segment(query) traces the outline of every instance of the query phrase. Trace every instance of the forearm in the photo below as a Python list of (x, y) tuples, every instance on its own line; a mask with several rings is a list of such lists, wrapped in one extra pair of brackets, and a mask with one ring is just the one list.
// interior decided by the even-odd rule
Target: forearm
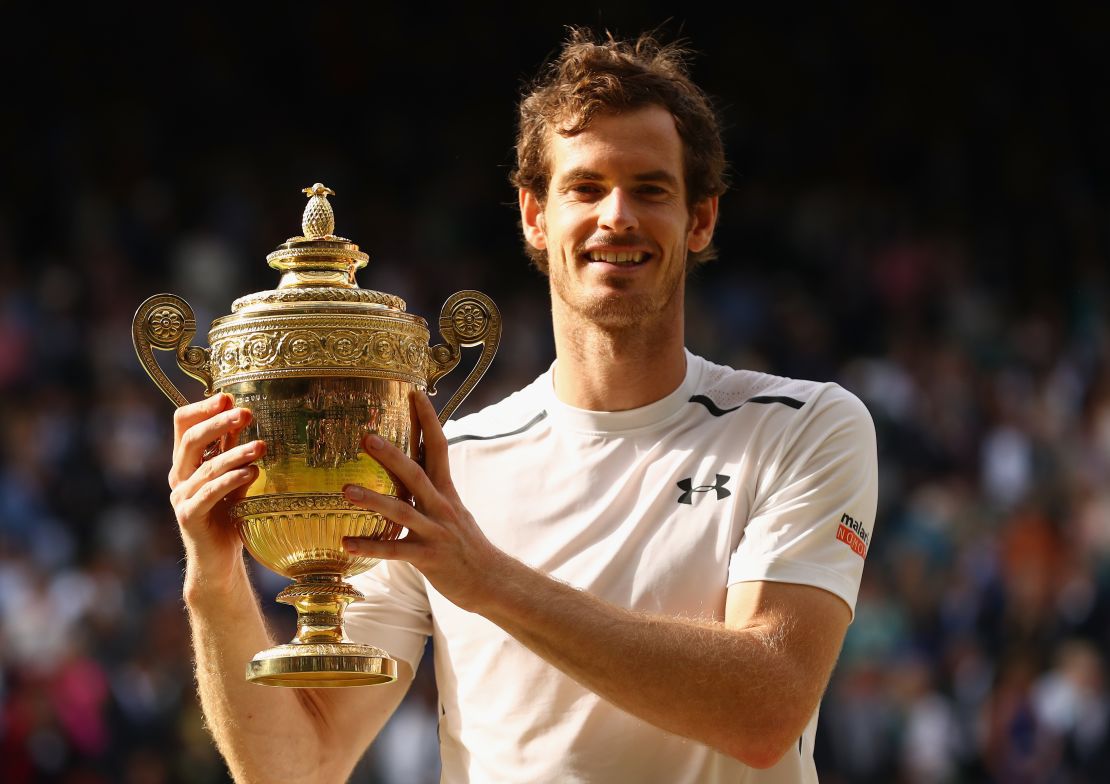
[(312, 691), (262, 687), (245, 680), (246, 664), (257, 652), (273, 645), (241, 560), (227, 581), (207, 579), (190, 565), (186, 579), (186, 603), (191, 627), (200, 702), (210, 730), (237, 782), (307, 782), (331, 780), (321, 777), (326, 763), (335, 761), (323, 759), (318, 733), (305, 703), (314, 699)]
[(620, 708), (667, 731), (702, 742), (754, 766), (769, 766), (794, 742), (811, 715), (821, 695), (803, 685), (811, 681), (786, 645), (788, 635), (780, 629), (772, 634), (763, 625), (731, 629), (716, 621), (700, 621), (636, 613), (614, 606), (507, 559), (501, 589), (478, 611), (557, 668)]

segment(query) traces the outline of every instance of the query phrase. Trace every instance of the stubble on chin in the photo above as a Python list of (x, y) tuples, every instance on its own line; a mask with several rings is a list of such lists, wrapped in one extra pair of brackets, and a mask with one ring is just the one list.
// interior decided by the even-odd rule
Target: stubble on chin
[(682, 278), (675, 278), (667, 288), (651, 292), (613, 292), (592, 296), (577, 290), (560, 275), (550, 275), (551, 294), (554, 303), (561, 302), (568, 316), (610, 332), (641, 328), (662, 316), (673, 306), (682, 282)]

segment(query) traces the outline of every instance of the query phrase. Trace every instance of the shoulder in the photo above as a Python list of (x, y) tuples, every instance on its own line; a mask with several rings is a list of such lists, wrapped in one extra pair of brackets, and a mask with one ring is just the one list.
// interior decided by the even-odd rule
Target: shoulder
[(495, 403), (457, 420), (449, 420), (443, 428), (450, 444), (474, 440), (486, 440), (525, 431), (542, 421), (546, 416), (541, 384), (549, 383), (547, 374), (543, 374), (530, 384)]
[(713, 416), (720, 417), (742, 408), (748, 409), (749, 416), (756, 410), (762, 410), (765, 416), (785, 416), (790, 412), (788, 419), (799, 422), (819, 419), (832, 424), (836, 422), (873, 431), (872, 419), (865, 405), (856, 395), (835, 382), (821, 382), (792, 378), (748, 370), (736, 369), (696, 357), (703, 365), (700, 381), (690, 402), (700, 404)]

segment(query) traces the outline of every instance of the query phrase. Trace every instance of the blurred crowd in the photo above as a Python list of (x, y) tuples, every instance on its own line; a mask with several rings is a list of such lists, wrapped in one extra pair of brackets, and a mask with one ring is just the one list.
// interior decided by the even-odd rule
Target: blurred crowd
[[(795, 377), (837, 381), (866, 401), (878, 431), (881, 489), (877, 522), (854, 621), (822, 708), (816, 761), (825, 784), (1110, 782), (1110, 195), (1106, 187), (1105, 110), (1085, 112), (1067, 97), (1069, 70), (1010, 73), (1017, 59), (975, 60), (979, 40), (955, 39), (948, 69), (947, 98), (931, 97), (931, 119), (866, 68), (868, 59), (898, 61), (899, 40), (871, 41), (851, 58), (818, 47), (818, 31), (796, 20), (804, 77), (829, 71), (853, 85), (792, 106), (780, 82), (732, 96), (726, 114), (735, 181), (721, 208), (720, 259), (694, 274), (688, 288), (688, 346), (717, 362)], [(203, 330), (240, 295), (277, 284), (262, 257), (298, 230), (302, 187), (319, 178), (336, 188), (337, 230), (372, 254), (360, 284), (399, 295), (434, 325), (440, 302), (458, 288), (483, 288), (501, 304), (507, 331), (500, 356), (461, 414), (495, 400), (541, 373), (553, 357), (544, 282), (520, 253), (505, 171), (512, 121), (510, 83), (505, 94), (482, 97), (504, 134), (460, 122), (448, 150), (432, 126), (362, 120), (331, 148), (318, 147), (281, 171), (264, 168), (298, 150), (297, 130), (274, 128), (263, 148), (241, 157), (206, 140), (181, 162), (173, 157), (189, 147), (156, 105), (92, 132), (88, 105), (76, 111), (80, 134), (59, 114), (48, 116), (16, 178), (26, 189), (4, 188), (0, 214), (0, 780), (14, 784), (208, 784), (228, 780), (197, 707), (181, 593), (182, 554), (168, 495), (172, 406), (145, 376), (131, 348), (131, 315), (145, 296), (169, 290), (191, 301)], [(431, 650), (405, 703), (358, 767), (352, 781), (414, 784), (438, 780)], [(720, 95), (731, 69), (724, 44), (706, 33), (696, 44), (711, 54), (701, 66), (708, 87)], [(277, 638), (292, 634), (292, 610), (269, 601), (284, 581), (252, 566)], [(912, 72), (922, 102), (938, 74)], [(200, 386), (177, 373), (178, 386), (195, 400)], [(218, 66), (200, 56), (199, 80)]]

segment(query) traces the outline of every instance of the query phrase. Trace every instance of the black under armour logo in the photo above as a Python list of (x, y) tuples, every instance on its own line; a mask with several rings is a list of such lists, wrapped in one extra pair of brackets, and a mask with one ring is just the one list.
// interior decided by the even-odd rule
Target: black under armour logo
[(683, 479), (677, 482), (677, 486), (684, 492), (678, 499), (678, 503), (687, 504), (692, 504), (692, 497), (694, 493), (703, 493), (712, 490), (716, 491), (716, 499), (720, 500), (731, 495), (731, 491), (725, 488), (725, 484), (731, 479), (726, 475), (717, 474), (715, 484), (711, 485), (704, 485), (696, 487), (692, 486), (692, 478)]

